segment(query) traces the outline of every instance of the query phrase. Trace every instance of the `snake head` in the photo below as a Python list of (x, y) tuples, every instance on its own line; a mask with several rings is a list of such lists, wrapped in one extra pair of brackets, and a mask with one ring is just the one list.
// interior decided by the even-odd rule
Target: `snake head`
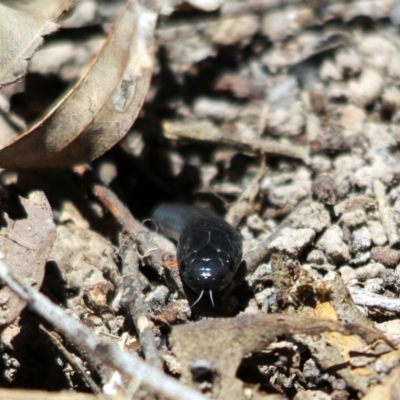
[(192, 222), (187, 224), (180, 235), (177, 248), (177, 255), (181, 276), (187, 285), (194, 291), (199, 293), (204, 290), (208, 290), (209, 293), (221, 291), (231, 282), (241, 260), (242, 246), (242, 240), (239, 233), (225, 221), (215, 216), (210, 217), (198, 216)]
[(187, 261), (182, 262), (180, 266), (181, 273), (188, 286), (194, 291), (199, 292), (204, 289), (210, 289), (217, 292), (222, 290), (229, 282), (231, 277), (227, 270), (226, 266), (220, 258), (206, 258), (196, 257), (188, 261), (190, 262), (190, 267), (187, 266)]

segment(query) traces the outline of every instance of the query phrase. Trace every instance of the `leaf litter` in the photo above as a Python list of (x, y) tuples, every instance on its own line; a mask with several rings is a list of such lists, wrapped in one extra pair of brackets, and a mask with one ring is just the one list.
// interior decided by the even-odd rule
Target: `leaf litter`
[[(80, 48), (75, 57), (55, 58), (44, 68), (34, 62), (23, 81), (3, 87), (0, 119), (9, 135), (23, 132), (0, 151), (0, 166), (25, 170), (1, 170), (3, 223), (1, 277), (8, 284), (1, 289), (1, 297), (11, 286), (55, 331), (40, 328), (29, 312), (21, 312), (25, 303), (9, 290), (3, 311), (4, 387), (25, 388), (121, 393), (127, 398), (232, 398), (307, 399), (396, 398), (398, 378), (399, 210), (398, 128), (400, 65), (398, 59), (399, 6), (397, 1), (336, 3), (246, 2), (163, 2), (157, 29), (155, 4), (145, 2), (115, 3), (107, 17), (100, 3), (87, 1), (93, 8), (75, 7), (72, 26), (89, 34), (80, 40), (65, 28), (43, 47), (44, 64), (51, 55)], [(231, 286), (215, 297), (215, 310), (205, 301), (190, 309), (193, 299), (180, 280), (173, 245), (155, 231), (151, 221), (142, 224), (158, 201), (178, 200), (214, 208), (238, 227), (244, 239), (244, 264)], [(58, 79), (48, 110), (32, 96), (31, 81), (45, 89), (51, 86), (50, 74)], [(25, 211), (17, 217), (10, 213), (8, 198), (18, 201)], [(25, 285), (27, 280), (64, 309), (57, 308)], [(18, 270), (27, 260), (10, 258), (23, 252), (37, 268)], [(124, 136), (120, 145), (88, 166), (77, 166), (100, 156)], [(49, 169), (75, 167), (73, 171), (36, 171), (32, 168)], [(21, 89), (26, 92), (24, 107), (17, 106)], [(2, 389), (3, 396), (13, 396), (9, 389)], [(85, 380), (86, 371), (94, 377)]]

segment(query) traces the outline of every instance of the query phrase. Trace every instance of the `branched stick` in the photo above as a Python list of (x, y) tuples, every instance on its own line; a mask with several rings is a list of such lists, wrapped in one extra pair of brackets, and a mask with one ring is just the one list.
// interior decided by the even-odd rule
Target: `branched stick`
[(130, 239), (125, 241), (120, 250), (122, 262), (122, 274), (123, 276), (121, 288), (122, 294), (120, 302), (131, 316), (136, 328), (143, 353), (148, 363), (155, 368), (162, 369), (162, 361), (159, 356), (156, 344), (155, 336), (151, 328), (152, 324), (150, 321), (144, 300), (143, 289), (141, 282), (137, 253), (132, 240)]
[(385, 194), (385, 187), (381, 181), (377, 180), (374, 183), (374, 191), (378, 207), (381, 220), (386, 236), (391, 247), (398, 246), (400, 242), (400, 238), (399, 233), (397, 227), (396, 219), (394, 217), (394, 213)]
[(88, 352), (93, 354), (106, 364), (137, 380), (149, 389), (171, 399), (186, 400), (207, 400), (207, 398), (194, 390), (183, 385), (174, 379), (147, 364), (136, 356), (123, 351), (115, 344), (104, 341), (74, 318), (70, 316), (60, 307), (54, 304), (42, 294), (33, 289), (27, 282), (11, 272), (6, 264), (0, 260), (0, 279), (6, 284), (24, 300), (27, 302), (29, 308), (35, 312), (52, 325), (71, 342)]

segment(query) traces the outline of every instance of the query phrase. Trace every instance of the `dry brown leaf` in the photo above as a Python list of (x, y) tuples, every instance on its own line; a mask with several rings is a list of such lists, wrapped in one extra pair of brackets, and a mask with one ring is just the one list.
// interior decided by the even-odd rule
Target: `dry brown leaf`
[(312, 318), (296, 318), (275, 314), (261, 314), (243, 315), (230, 319), (211, 319), (189, 324), (174, 327), (170, 338), (174, 353), (182, 365), (182, 377), (185, 383), (195, 384), (191, 379), (202, 371), (210, 371), (214, 376), (212, 393), (215, 399), (244, 399), (242, 383), (235, 376), (242, 358), (250, 353), (264, 349), (279, 336), (287, 334), (307, 334), (315, 342), (319, 342), (323, 332), (339, 332), (344, 335), (359, 335), (363, 341), (372, 347), (377, 341), (382, 343), (387, 341), (381, 333), (357, 324), (343, 324), (337, 321)]
[(19, 79), (21, 79), (26, 72), (29, 60), (35, 51), (43, 42), (43, 36), (52, 33), (58, 29), (58, 25), (53, 21), (74, 4), (74, 0), (3, 0), (0, 4), (1, 36), (0, 47), (0, 86), (12, 83)]
[[(6, 225), (0, 232), (0, 248), (4, 256), (5, 261), (15, 273), (29, 280), (31, 284), (39, 288), (44, 278), (45, 265), (53, 245), (56, 234), (56, 229), (51, 208), (43, 192), (36, 191), (31, 193), (28, 198), (20, 198), (21, 202), (27, 216), (23, 219), (13, 220), (7, 215), (3, 215)], [(13, 321), (20, 313), (25, 306), (25, 302), (17, 295), (7, 287), (3, 287), (0, 291), (0, 326), (3, 326)]]
[[(370, 320), (363, 315), (352, 300), (351, 296), (340, 275), (332, 273), (328, 274), (324, 281), (316, 281), (305, 271), (299, 265), (293, 269), (293, 262), (280, 254), (273, 254), (271, 266), (274, 284), (280, 292), (280, 297), (284, 299), (286, 304), (282, 312), (289, 315), (304, 318), (314, 317), (312, 318), (330, 319), (334, 321), (345, 321), (360, 324), (367, 329), (372, 329), (373, 325)], [(392, 368), (399, 362), (400, 356), (399, 351), (392, 351), (383, 343), (370, 348), (363, 338), (358, 336), (344, 336), (340, 333), (332, 332), (321, 335), (318, 341), (311, 337), (302, 335), (295, 338), (308, 346), (313, 356), (324, 369), (334, 368), (338, 374), (346, 381), (347, 385), (363, 393), (367, 391), (371, 384), (377, 381), (380, 373), (376, 367), (376, 359)], [(351, 352), (357, 352), (357, 357), (351, 357)]]
[(77, 84), (60, 99), (42, 120), (37, 123), (0, 151), (0, 166), (15, 168), (64, 168), (90, 161), (104, 153), (122, 138), (128, 130), (139, 113), (147, 92), (153, 68), (153, 34), (157, 16), (156, 12), (135, 1), (130, 1), (112, 30), (104, 46)]

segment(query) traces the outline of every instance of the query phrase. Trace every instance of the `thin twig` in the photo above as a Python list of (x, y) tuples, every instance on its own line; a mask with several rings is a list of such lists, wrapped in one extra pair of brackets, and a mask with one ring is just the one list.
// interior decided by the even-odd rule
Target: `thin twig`
[(399, 233), (397, 227), (396, 219), (394, 218), (394, 214), (390, 206), (386, 195), (385, 194), (385, 186), (378, 180), (374, 180), (374, 190), (382, 224), (389, 243), (391, 247), (399, 245), (400, 241)]
[(169, 139), (187, 139), (205, 142), (216, 145), (226, 145), (237, 148), (241, 150), (258, 154), (264, 154), (276, 156), (293, 158), (303, 160), (303, 162), (308, 163), (308, 148), (304, 146), (294, 145), (290, 143), (282, 143), (274, 140), (258, 139), (253, 138), (249, 139), (237, 136), (225, 135), (213, 124), (206, 121), (200, 122), (189, 122), (191, 123), (165, 121), (163, 124), (163, 133)]
[(122, 271), (123, 279), (121, 288), (122, 292), (120, 303), (129, 313), (135, 325), (139, 338), (143, 353), (148, 363), (152, 366), (158, 369), (162, 369), (163, 364), (157, 349), (155, 336), (151, 328), (152, 324), (148, 315), (147, 308), (144, 301), (143, 286), (141, 283), (138, 259), (134, 244), (128, 238), (124, 243), (120, 249), (120, 253), (122, 262)]
[(382, 309), (382, 310), (400, 313), (400, 298), (393, 298), (389, 297), (366, 291), (357, 287), (348, 286), (348, 288), (355, 304), (361, 306), (372, 307)]
[(153, 241), (152, 238), (152, 234), (139, 221), (135, 220), (129, 210), (110, 189), (101, 184), (97, 183), (90, 175), (89, 169), (82, 166), (74, 168), (74, 171), (80, 176), (91, 191), (110, 212), (120, 224), (127, 233), (132, 236), (136, 243), (139, 251), (141, 252), (142, 256), (146, 258), (149, 265), (153, 267), (160, 276), (163, 276), (163, 269), (161, 251)]
[(139, 222), (135, 220), (128, 209), (117, 197), (111, 190), (103, 185), (94, 182), (87, 169), (80, 167), (75, 169), (82, 177), (93, 193), (107, 208), (124, 228), (130, 236), (122, 245), (120, 251), (123, 266), (122, 269), (122, 280), (118, 279), (114, 272), (113, 281), (118, 280), (121, 285), (119, 289), (121, 296), (117, 296), (120, 300), (120, 304), (125, 308), (132, 318), (136, 328), (142, 348), (144, 356), (151, 366), (160, 369), (162, 368), (162, 362), (157, 352), (155, 337), (151, 329), (151, 323), (143, 299), (143, 293), (142, 276), (139, 270), (138, 253), (137, 249), (144, 252), (143, 257), (148, 257), (152, 266), (156, 269), (160, 276), (163, 276), (163, 267), (161, 257), (161, 252), (154, 243), (148, 230)]
[(228, 223), (235, 227), (238, 225), (243, 218), (253, 211), (254, 207), (253, 203), (260, 190), (260, 181), (265, 175), (268, 169), (263, 160), (261, 165), (256, 175), (237, 200), (230, 208), (225, 218)]
[(107, 342), (102, 340), (93, 332), (74, 318), (70, 316), (60, 307), (54, 304), (42, 294), (33, 289), (26, 281), (12, 273), (6, 264), (0, 260), (0, 279), (6, 284), (24, 300), (26, 301), (29, 308), (35, 312), (52, 325), (71, 342), (102, 360), (105, 364), (109, 365), (130, 377), (135, 378), (149, 389), (171, 399), (186, 400), (206, 400), (206, 397), (192, 389), (183, 385), (174, 379), (168, 376), (162, 372), (150, 366), (133, 354), (123, 351), (116, 344)]
[(66, 360), (77, 373), (90, 389), (93, 393), (98, 394), (102, 392), (99, 387), (83, 367), (69, 351), (65, 347), (58, 336), (55, 333), (48, 330), (43, 326), (41, 324), (40, 328), (47, 336), (49, 339)]
[(24, 240), (20, 238), (14, 234), (6, 230), (2, 230), (1, 232), (0, 230), (0, 236), (3, 236), (12, 241), (16, 243), (22, 247), (24, 247), (30, 250), (36, 250), (36, 246), (35, 246)]

